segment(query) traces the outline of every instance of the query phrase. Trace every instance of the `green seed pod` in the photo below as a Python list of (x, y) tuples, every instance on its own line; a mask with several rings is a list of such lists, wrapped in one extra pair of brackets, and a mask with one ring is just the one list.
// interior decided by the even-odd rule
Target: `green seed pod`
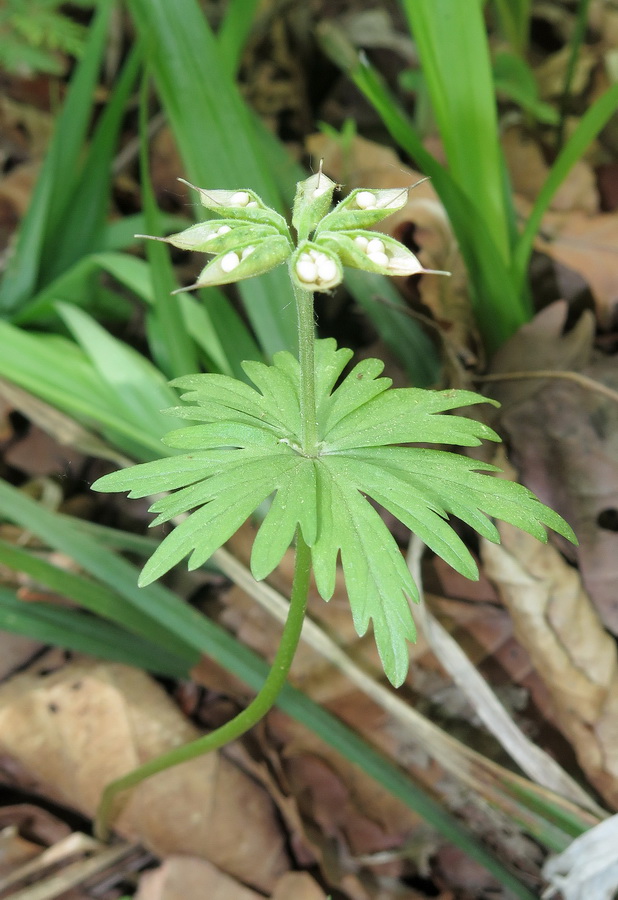
[(246, 239), (242, 242), (236, 242), (231, 249), (220, 252), (202, 271), (194, 284), (173, 293), (178, 293), (207, 286), (221, 285), (260, 275), (284, 262), (290, 255), (292, 247), (288, 239), (278, 234), (274, 234), (256, 241)]
[(289, 236), (289, 229), (283, 216), (266, 206), (256, 193), (250, 190), (207, 190), (193, 185), (183, 179), (178, 179), (182, 182), (198, 192), (202, 206), (221, 215), (231, 218), (259, 224), (272, 225), (281, 235)]
[(306, 291), (328, 292), (343, 281), (343, 269), (336, 251), (332, 252), (329, 248), (305, 240), (300, 242), (296, 250), (291, 257), (289, 264), (291, 278), (297, 286)]
[(408, 276), (426, 271), (416, 256), (402, 244), (393, 238), (379, 232), (374, 232), (357, 229), (353, 231), (321, 232), (314, 243), (321, 248), (325, 247), (338, 255), (343, 265), (389, 276)]
[(325, 231), (351, 230), (361, 228), (367, 228), (379, 222), (404, 206), (408, 200), (408, 190), (398, 188), (381, 190), (356, 189), (337, 205), (334, 210), (322, 219), (316, 231), (316, 235)]
[(165, 238), (140, 235), (138, 237), (149, 237), (149, 239), (163, 241), (181, 249), (198, 252), (219, 253), (247, 240), (257, 241), (279, 232), (272, 225), (258, 225), (232, 219), (218, 219), (199, 223), (188, 228), (181, 232), (169, 235)]
[(336, 184), (322, 172), (321, 170), (304, 181), (298, 183), (293, 210), (292, 223), (297, 232), (299, 240), (307, 239), (320, 221), (329, 211)]

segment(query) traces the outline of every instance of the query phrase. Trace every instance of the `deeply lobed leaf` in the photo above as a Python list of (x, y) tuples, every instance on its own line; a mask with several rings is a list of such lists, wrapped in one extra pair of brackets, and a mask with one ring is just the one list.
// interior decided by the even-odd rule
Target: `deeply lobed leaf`
[(367, 359), (340, 378), (352, 354), (329, 340), (316, 343), (316, 399), (319, 448), (316, 457), (302, 453), (298, 361), (286, 351), (275, 354), (272, 367), (255, 361), (243, 365), (255, 388), (223, 375), (184, 376), (173, 382), (189, 405), (171, 410), (175, 416), (199, 423), (169, 433), (164, 443), (187, 452), (106, 476), (94, 485), (99, 490), (129, 490), (134, 497), (174, 491), (152, 503), (156, 525), (189, 514), (165, 539), (144, 568), (140, 583), (149, 584), (189, 554), (189, 568), (201, 566), (267, 498), (273, 498), (253, 545), (251, 565), (255, 578), (265, 578), (278, 565), (299, 527), (310, 548), (318, 591), (326, 601), (332, 596), (340, 557), (356, 629), (361, 636), (372, 622), (378, 650), (388, 678), (398, 686), (406, 676), (408, 658), (407, 643), (415, 634), (410, 605), (419, 595), (399, 548), (371, 501), (388, 510), (458, 571), (470, 578), (479, 577), (474, 559), (448, 520), (453, 514), (492, 541), (500, 539), (490, 517), (499, 517), (546, 541), (548, 526), (575, 542), (571, 528), (524, 487), (495, 477), (496, 468), (448, 451), (400, 445), (426, 442), (473, 447), (484, 439), (499, 440), (498, 435), (481, 422), (448, 412), (489, 400), (471, 392), (455, 390), (432, 392), (416, 389), (393, 389), (380, 361)]

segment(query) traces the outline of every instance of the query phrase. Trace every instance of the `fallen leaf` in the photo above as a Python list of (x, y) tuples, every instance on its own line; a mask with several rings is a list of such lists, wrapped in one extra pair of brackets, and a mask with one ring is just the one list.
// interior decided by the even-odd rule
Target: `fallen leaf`
[[(52, 798), (93, 816), (103, 787), (143, 762), (199, 736), (199, 732), (179, 712), (166, 695), (146, 674), (125, 666), (78, 661), (48, 675), (39, 676), (35, 670), (14, 677), (0, 688), (0, 752), (14, 759)], [(270, 799), (255, 783), (220, 754), (215, 752), (175, 767), (143, 782), (130, 795), (117, 823), (117, 831), (131, 841), (139, 841), (159, 856), (181, 852), (206, 858), (231, 875), (268, 892), (287, 866), (284, 842)]]
[(207, 900), (260, 900), (264, 896), (244, 886), (205, 860), (187, 855), (169, 856), (157, 869), (143, 875), (140, 880), (140, 886), (133, 900)]
[[(570, 332), (562, 334), (566, 311), (566, 304), (558, 303), (548, 308), (520, 330), (497, 354), (492, 364), (492, 377), (511, 372), (542, 370), (566, 372), (567, 378), (515, 378), (491, 383), (491, 395), (502, 403), (495, 424), (507, 440), (511, 457), (523, 482), (545, 503), (558, 511), (573, 527), (581, 543), (576, 551), (565, 546), (565, 551), (577, 559), (586, 588), (607, 627), (618, 635), (618, 598), (615, 587), (618, 582), (618, 556), (616, 552), (616, 533), (618, 523), (618, 403), (601, 392), (604, 386), (618, 391), (618, 372), (612, 358), (592, 353), (593, 323), (590, 316), (584, 316)], [(573, 371), (589, 379), (585, 384), (576, 383), (568, 377)]]
[(577, 211), (562, 212), (551, 212), (545, 215), (540, 232), (535, 243), (537, 249), (581, 275), (589, 287), (594, 299), (596, 315), (601, 329), (610, 330), (618, 325), (618, 281), (616, 274), (618, 259), (618, 213), (603, 213), (593, 216)]
[(278, 882), (275, 890), (272, 895), (271, 900), (304, 900), (328, 900), (326, 895), (309, 874), (303, 873), (290, 872), (285, 874)]
[(517, 638), (530, 655), (551, 696), (558, 726), (571, 742), (581, 768), (606, 802), (614, 808), (618, 807), (618, 662), (615, 641), (605, 630), (583, 586), (576, 570), (566, 562), (554, 547), (539, 542), (519, 529), (500, 523), (501, 544), (497, 545), (482, 540), (482, 556), (486, 574), (493, 580), (512, 617)]

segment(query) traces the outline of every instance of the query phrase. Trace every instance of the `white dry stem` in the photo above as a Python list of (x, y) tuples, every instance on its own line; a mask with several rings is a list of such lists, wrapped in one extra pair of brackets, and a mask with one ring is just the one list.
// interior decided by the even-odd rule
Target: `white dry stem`
[(409, 546), (407, 563), (420, 594), (420, 608), (413, 611), (434, 654), (464, 695), (484, 725), (531, 780), (588, 809), (599, 810), (590, 797), (560, 766), (554, 759), (527, 738), (513, 720), (490, 686), (454, 639), (435, 618), (427, 608), (423, 594), (420, 562), (426, 545), (416, 535), (412, 535)]

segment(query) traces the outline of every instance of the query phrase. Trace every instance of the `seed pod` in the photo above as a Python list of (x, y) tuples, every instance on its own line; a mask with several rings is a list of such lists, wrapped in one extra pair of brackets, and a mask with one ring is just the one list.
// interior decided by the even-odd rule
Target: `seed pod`
[(304, 181), (298, 183), (293, 210), (292, 223), (297, 232), (299, 240), (308, 238), (322, 218), (327, 214), (332, 202), (332, 197), (336, 184), (324, 174), (320, 167), (320, 171)]
[(336, 252), (332, 252), (329, 248), (307, 241), (301, 241), (290, 259), (289, 265), (291, 278), (297, 286), (307, 291), (327, 292), (343, 281), (343, 271), (341, 263)]

